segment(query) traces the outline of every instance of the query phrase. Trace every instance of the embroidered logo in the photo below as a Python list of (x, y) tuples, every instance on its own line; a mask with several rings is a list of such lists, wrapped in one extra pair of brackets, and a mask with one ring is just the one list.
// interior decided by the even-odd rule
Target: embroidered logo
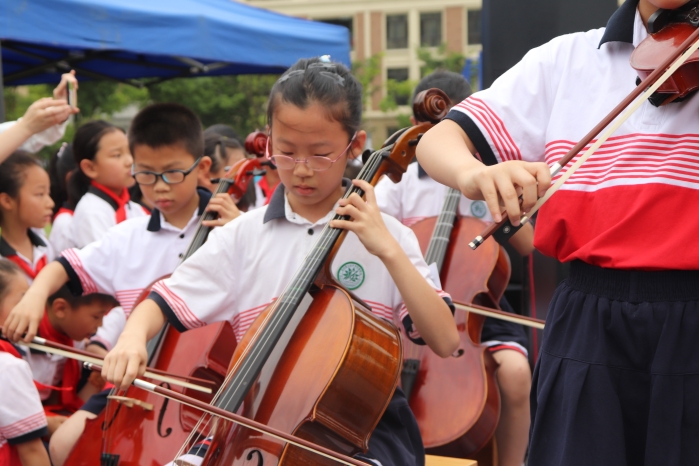
[(347, 262), (338, 269), (337, 276), (339, 283), (349, 290), (354, 290), (358, 288), (363, 284), (365, 277), (365, 272), (362, 266), (355, 262)]
[(486, 205), (484, 201), (482, 201), (478, 200), (471, 203), (470, 209), (473, 216), (479, 218), (483, 218), (485, 215), (487, 211)]

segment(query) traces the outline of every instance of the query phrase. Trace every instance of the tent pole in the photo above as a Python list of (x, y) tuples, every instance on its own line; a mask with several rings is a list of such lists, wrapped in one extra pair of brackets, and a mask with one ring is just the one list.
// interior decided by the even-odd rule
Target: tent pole
[(3, 71), (2, 68), (2, 46), (0, 41), (0, 123), (5, 122), (5, 112), (4, 91)]

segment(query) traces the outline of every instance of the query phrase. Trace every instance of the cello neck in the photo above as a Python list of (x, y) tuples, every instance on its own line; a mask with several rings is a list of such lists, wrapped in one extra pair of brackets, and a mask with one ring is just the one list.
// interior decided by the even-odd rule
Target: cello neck
[(425, 260), (427, 264), (435, 263), (440, 274), (444, 263), (451, 235), (457, 215), (461, 194), (458, 190), (452, 188), (448, 188), (442, 209), (437, 221), (425, 256)]
[[(332, 228), (327, 223), (315, 244), (284, 291), (277, 300), (266, 322), (258, 332), (254, 342), (250, 344), (246, 355), (240, 359), (239, 364), (233, 369), (232, 376), (223, 394), (216, 402), (216, 406), (236, 413), (273, 350), (298, 309), (304, 305), (304, 299), (326, 264), (332, 257), (344, 238), (344, 230)], [(376, 178), (384, 158), (390, 153), (390, 146), (373, 153), (356, 178), (375, 184)], [(364, 191), (352, 185), (342, 198), (346, 198), (355, 192), (363, 197)], [(348, 216), (334, 215), (333, 220), (349, 220)]]
[[(211, 211), (202, 213), (195, 234), (188, 248), (183, 257), (181, 262), (187, 259), (203, 245), (213, 227), (204, 226), (202, 222), (206, 221), (215, 220), (218, 216), (217, 212)], [(221, 193), (227, 193), (233, 183), (233, 180), (225, 179), (221, 179), (218, 184), (216, 189), (212, 195), (212, 198)]]

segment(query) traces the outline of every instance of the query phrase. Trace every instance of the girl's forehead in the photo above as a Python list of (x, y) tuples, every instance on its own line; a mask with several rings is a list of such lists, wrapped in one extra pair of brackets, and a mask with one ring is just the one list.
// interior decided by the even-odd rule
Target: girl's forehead
[(49, 183), (49, 177), (47, 172), (41, 167), (36, 165), (32, 165), (25, 170), (24, 175), (24, 184), (33, 184), (33, 185), (45, 183)]
[(305, 108), (301, 108), (289, 103), (280, 103), (275, 110), (272, 116), (271, 128), (274, 135), (279, 136), (285, 135), (289, 136), (293, 135), (307, 137), (334, 138), (344, 138), (346, 132), (342, 124), (338, 121), (332, 118), (330, 111), (317, 103), (313, 103)]

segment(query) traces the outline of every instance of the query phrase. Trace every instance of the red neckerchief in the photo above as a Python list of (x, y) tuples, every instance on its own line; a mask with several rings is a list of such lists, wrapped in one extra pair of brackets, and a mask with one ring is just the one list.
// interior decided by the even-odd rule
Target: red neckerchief
[(21, 355), (13, 344), (9, 342), (4, 340), (0, 340), (0, 352), (6, 352), (11, 354), (16, 357), (21, 359)]
[(261, 189), (266, 199), (264, 205), (268, 205), (276, 188), (279, 184), (279, 182), (270, 188), (266, 178), (262, 177), (258, 183), (258, 185)]
[[(78, 361), (70, 358), (66, 358), (63, 373), (60, 390), (60, 397), (61, 405), (58, 407), (51, 407), (52, 410), (66, 410), (72, 412), (77, 411), (85, 402), (77, 396), (77, 386), (80, 380), (81, 374), (81, 368)], [(74, 342), (70, 337), (57, 331), (51, 324), (48, 317), (48, 312), (45, 312), (42, 320), (39, 325), (38, 331), (38, 335), (46, 340), (72, 347)], [(55, 389), (57, 387), (47, 387)]]
[(28, 276), (33, 280), (36, 276), (47, 263), (47, 258), (45, 255), (39, 260), (34, 268), (33, 268), (18, 255), (10, 255), (5, 258), (13, 262), (19, 266), (25, 273)]
[(55, 220), (57, 217), (65, 213), (69, 214), (72, 216), (74, 213), (74, 211), (66, 207), (61, 207), (56, 213), (53, 219)]
[(126, 212), (125, 207), (130, 200), (130, 195), (127, 189), (124, 188), (119, 196), (115, 195), (109, 188), (94, 181), (91, 181), (91, 185), (98, 189), (110, 197), (113, 201), (117, 203), (117, 208), (115, 212), (116, 218), (116, 224), (120, 223), (126, 219)]

